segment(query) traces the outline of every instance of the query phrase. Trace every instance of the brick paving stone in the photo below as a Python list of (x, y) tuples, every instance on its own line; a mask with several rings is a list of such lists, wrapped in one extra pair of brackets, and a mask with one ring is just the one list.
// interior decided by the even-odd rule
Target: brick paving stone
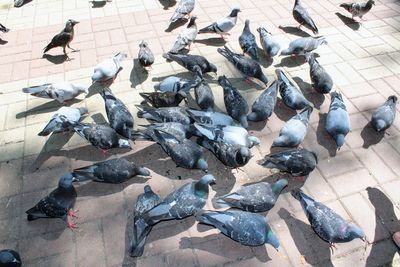
[(331, 177), (340, 174), (347, 173), (347, 172), (358, 168), (362, 168), (362, 165), (354, 155), (353, 153), (349, 152), (344, 152), (346, 153), (342, 153), (340, 157), (329, 158), (321, 160), (318, 164), (318, 168), (325, 177)]
[[(105, 255), (105, 250), (103, 238), (103, 229), (100, 220), (94, 220), (94, 221), (83, 223), (79, 225), (79, 230), (76, 235), (76, 240), (77, 262), (78, 266), (106, 266), (106, 264), (104, 256), (99, 256), (98, 252), (102, 252), (101, 255)], [(96, 251), (98, 253), (93, 253)]]
[[(351, 172), (335, 177), (329, 178), (328, 182), (337, 193), (339, 196), (343, 196), (363, 190), (369, 186), (375, 186), (377, 182), (364, 168), (360, 170)], [(351, 182), (350, 186), (347, 184)]]

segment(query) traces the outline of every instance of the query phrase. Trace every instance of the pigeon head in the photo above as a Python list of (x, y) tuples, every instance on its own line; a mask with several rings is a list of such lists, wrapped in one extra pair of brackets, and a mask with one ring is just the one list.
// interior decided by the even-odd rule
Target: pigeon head
[(131, 148), (131, 147), (128, 140), (124, 139), (119, 139), (118, 142), (118, 147), (123, 148)]
[(114, 60), (116, 60), (120, 62), (126, 59), (127, 58), (127, 54), (125, 53), (120, 53), (122, 52), (118, 53), (114, 56)]
[(288, 181), (285, 179), (281, 179), (279, 180), (272, 185), (272, 190), (275, 194), (279, 194), (283, 189), (284, 188), (288, 185)]
[(334, 136), (334, 139), (338, 147), (338, 148), (342, 147), (344, 143), (345, 135), (343, 134), (338, 134)]
[(199, 181), (195, 182), (194, 187), (195, 194), (199, 197), (207, 199), (209, 190), (208, 185), (215, 183), (215, 179), (213, 175), (207, 174), (208, 175), (204, 175)]
[(371, 6), (374, 5), (375, 5), (375, 1), (373, 0), (368, 0), (367, 4)]
[(148, 47), (148, 43), (147, 42), (143, 40), (139, 45), (140, 48), (144, 48)]
[(239, 150), (237, 154), (236, 155), (236, 162), (241, 165), (243, 165), (247, 164), (249, 160), (250, 160), (252, 156), (250, 151), (248, 147), (242, 146)]
[(147, 169), (143, 167), (138, 167), (137, 170), (137, 175), (144, 176), (150, 176), (150, 171)]
[(280, 243), (277, 237), (272, 231), (269, 227), (267, 227), (268, 229), (266, 234), (266, 238), (265, 243), (271, 244), (277, 251), (279, 249)]
[(249, 136), (248, 139), (250, 143), (251, 148), (252, 147), (256, 145), (259, 145), (260, 144), (260, 140), (256, 137), (254, 136)]
[(197, 168), (206, 172), (207, 172), (208, 168), (208, 165), (204, 158), (200, 158), (197, 162)]
[(195, 20), (198, 18), (196, 16), (192, 16), (190, 19), (189, 23), (187, 27), (188, 28), (195, 24)]
[(364, 241), (365, 239), (365, 234), (361, 228), (353, 224), (349, 224), (346, 230), (346, 239), (350, 241), (351, 240), (358, 238), (359, 238)]
[(260, 28), (257, 28), (258, 33), (259, 31), (260, 36), (261, 36), (263, 37), (268, 35), (269, 34), (271, 33), (269, 32), (263, 27), (258, 27)]
[(195, 73), (198, 78), (203, 79), (203, 74), (201, 69), (199, 65), (195, 65), (193, 68), (193, 72)]
[(88, 114), (88, 109), (85, 107), (82, 107), (78, 108), (78, 109), (81, 115)]
[(21, 260), (20, 255), (16, 251), (8, 249), (5, 249), (0, 251), (0, 266), (13, 266), (17, 267), (21, 266)]
[(231, 12), (229, 16), (232, 17), (237, 17), (238, 13), (241, 12), (240, 8), (238, 7), (234, 7)]
[(64, 188), (69, 188), (71, 187), (73, 182), (77, 180), (73, 175), (73, 174), (69, 172), (60, 177), (58, 186)]
[(147, 193), (152, 193), (153, 192), (150, 186), (151, 185), (145, 185), (144, 188), (144, 192)]
[(392, 95), (388, 97), (388, 100), (394, 102), (392, 103), (396, 103), (398, 99), (395, 95)]
[(250, 20), (248, 19), (246, 19), (245, 22), (245, 28), (249, 28), (250, 24), (249, 26), (250, 23)]
[(217, 71), (217, 68), (214, 64), (210, 63), (209, 62), (205, 72), (214, 72), (216, 75)]
[(72, 26), (72, 27), (80, 22), (70, 19), (69, 19), (66, 24), (68, 25), (66, 26)]

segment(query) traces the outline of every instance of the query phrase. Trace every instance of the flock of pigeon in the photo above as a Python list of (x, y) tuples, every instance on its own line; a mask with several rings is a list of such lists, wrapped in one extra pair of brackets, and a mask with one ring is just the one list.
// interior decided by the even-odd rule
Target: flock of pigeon
[[(104, 152), (112, 148), (131, 148), (130, 140), (144, 139), (157, 142), (179, 167), (208, 171), (208, 166), (200, 146), (211, 151), (223, 164), (231, 168), (238, 168), (247, 164), (252, 156), (249, 148), (260, 143), (259, 139), (247, 133), (248, 121), (264, 121), (270, 117), (276, 105), (278, 92), (284, 104), (291, 109), (301, 111), (286, 122), (272, 146), (285, 147), (286, 149), (266, 156), (260, 164), (267, 168), (276, 168), (300, 179), (313, 171), (318, 162), (317, 156), (314, 152), (298, 147), (305, 138), (312, 108), (310, 103), (282, 69), (276, 69), (277, 80), (268, 85), (268, 80), (258, 62), (259, 58), (256, 39), (249, 26), (250, 21), (246, 20), (239, 42), (244, 54), (234, 53), (226, 46), (217, 50), (245, 76), (250, 84), (252, 78), (261, 81), (266, 87), (253, 104), (250, 111), (249, 105), (225, 75), (220, 76), (217, 81), (223, 89), (226, 114), (214, 111), (214, 95), (203, 74), (217, 71), (217, 67), (202, 56), (182, 53), (196, 38), (197, 34), (218, 33), (223, 39), (236, 24), (240, 8), (233, 8), (229, 15), (202, 29), (197, 30), (196, 17), (190, 15), (195, 5), (195, 0), (181, 0), (171, 19), (172, 24), (189, 16), (189, 23), (178, 36), (171, 50), (163, 55), (166, 60), (176, 62), (193, 74), (193, 79), (185, 79), (173, 76), (168, 77), (157, 85), (155, 93), (140, 93), (144, 100), (138, 108), (138, 117), (146, 119), (152, 123), (139, 130), (134, 130), (134, 119), (125, 104), (113, 94), (109, 87), (122, 69), (122, 64), (128, 55), (120, 53), (98, 64), (94, 69), (92, 81), (102, 88), (100, 93), (104, 101), (109, 124), (81, 123), (80, 119), (89, 111), (85, 108), (61, 107), (38, 135), (42, 136), (65, 131), (73, 131)], [(210, 174), (206, 174), (199, 180), (188, 183), (161, 199), (147, 184), (144, 188), (144, 193), (138, 196), (134, 212), (134, 228), (129, 252), (132, 257), (142, 256), (147, 236), (153, 226), (162, 221), (183, 218), (194, 215), (199, 222), (213, 226), (227, 236), (243, 245), (258, 246), (268, 243), (278, 250), (279, 240), (270, 227), (266, 218), (258, 213), (268, 211), (273, 208), (281, 192), (288, 184), (287, 179), (281, 179), (272, 184), (260, 182), (244, 186), (237, 191), (214, 199), (214, 206), (219, 209), (230, 208), (224, 211), (203, 211), (209, 192), (209, 187), (216, 179)], [(77, 227), (75, 223), (68, 219), (78, 216), (72, 209), (77, 196), (73, 183), (90, 180), (105, 183), (121, 183), (137, 175), (150, 176), (150, 171), (123, 158), (115, 158), (71, 171), (61, 176), (58, 187), (26, 212), (28, 221), (43, 218), (60, 218), (66, 221), (70, 229)], [(340, 92), (331, 92), (334, 81), (316, 59), (313, 51), (320, 45), (328, 43), (324, 37), (306, 37), (293, 40), (287, 49), (281, 50), (280, 45), (265, 28), (261, 27), (257, 29), (266, 58), (271, 58), (279, 55), (304, 56), (310, 67), (310, 73), (313, 89), (322, 94), (331, 93), (331, 100), (325, 128), (335, 141), (338, 149), (343, 145), (346, 134), (350, 131), (349, 117)], [(306, 195), (301, 189), (292, 190), (292, 196), (300, 202), (315, 233), (322, 239), (331, 244), (350, 241), (356, 238), (365, 239), (365, 234), (358, 226), (347, 222), (330, 208)], [(54, 99), (63, 104), (82, 93), (88, 93), (87, 87), (67, 82), (62, 82), (23, 88), (22, 91), (38, 97)], [(378, 132), (386, 130), (394, 121), (397, 96), (391, 96), (373, 114), (371, 124)], [(69, 19), (64, 29), (52, 39), (43, 52), (62, 46), (65, 56), (74, 36), (74, 26), (79, 22)], [(298, 23), (317, 34), (318, 29), (305, 7), (295, 0), (293, 16)], [(375, 1), (369, 0), (365, 3), (349, 3), (341, 5), (355, 17), (363, 17), (371, 8)], [(143, 41), (139, 46), (138, 60), (144, 69), (151, 66), (155, 59), (147, 42)], [(5, 250), (0, 253), (0, 263), (4, 266), (20, 266), (21, 259), (15, 251)], [(187, 95), (194, 88), (196, 102), (200, 110), (180, 105), (183, 100), (187, 104)], [(0, 30), (7, 32), (7, 28), (0, 24)], [(197, 137), (196, 143), (191, 140), (193, 136)]]

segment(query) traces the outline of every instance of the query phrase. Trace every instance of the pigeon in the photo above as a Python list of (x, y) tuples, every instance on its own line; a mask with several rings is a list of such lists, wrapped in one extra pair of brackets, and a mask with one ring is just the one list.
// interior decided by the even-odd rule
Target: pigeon
[(294, 147), (299, 145), (304, 139), (307, 132), (309, 121), (310, 115), (313, 109), (311, 106), (308, 106), (299, 113), (294, 116), (286, 122), (282, 129), (280, 130), (279, 137), (275, 138), (273, 142), (272, 146), (289, 147)]
[(148, 120), (162, 123), (163, 122), (178, 122), (184, 124), (190, 124), (191, 120), (187, 113), (186, 114), (186, 109), (181, 107), (173, 107), (153, 108), (144, 106), (142, 107), (137, 107), (139, 110), (137, 114), (138, 118), (144, 118)]
[(21, 7), (25, 4), (26, 0), (14, 0), (14, 7)]
[(101, 62), (95, 66), (93, 76), (92, 74), (92, 79), (93, 83), (97, 82), (101, 83), (105, 83), (110, 81), (114, 81), (117, 75), (122, 69), (122, 61), (126, 59), (127, 58), (127, 54), (123, 53), (117, 53), (116, 55)]
[(390, 127), (394, 121), (396, 114), (396, 107), (397, 97), (394, 95), (388, 97), (387, 101), (376, 110), (373, 114), (371, 119), (371, 123), (374, 129), (378, 132), (384, 131)]
[(68, 58), (68, 56), (66, 52), (66, 46), (75, 52), (76, 50), (70, 47), (70, 43), (71, 43), (74, 37), (74, 26), (80, 22), (71, 19), (66, 22), (66, 25), (64, 29), (58, 34), (53, 37), (51, 41), (44, 49), (44, 54), (50, 50), (56, 47), (63, 47), (63, 51), (64, 55)]
[(150, 67), (154, 62), (155, 60), (154, 55), (148, 45), (148, 43), (143, 40), (139, 45), (140, 50), (139, 48), (138, 58), (140, 65), (144, 68)]
[(322, 94), (325, 94), (330, 92), (333, 86), (333, 82), (331, 77), (315, 58), (314, 53), (309, 53), (311, 54), (306, 54), (306, 58), (310, 67), (310, 75), (312, 83), (313, 88), (318, 92)]
[(292, 196), (300, 202), (314, 232), (323, 240), (327, 242), (332, 246), (336, 243), (341, 243), (348, 242), (354, 239), (359, 238), (365, 241), (365, 235), (361, 228), (353, 224), (347, 222), (346, 220), (322, 203), (316, 201), (304, 193), (301, 189), (297, 188), (291, 192)]
[(156, 87), (156, 89), (162, 92), (174, 92), (183, 91), (187, 93), (188, 92), (199, 83), (198, 82), (197, 80), (189, 80), (181, 78), (174, 76), (169, 76), (159, 83)]
[(169, 91), (165, 92), (158, 92), (144, 93), (140, 93), (138, 94), (144, 98), (144, 102), (150, 104), (154, 107), (156, 108), (167, 107), (177, 107), (182, 101), (187, 99), (187, 95), (184, 91), (172, 92)]
[(213, 64), (208, 61), (205, 57), (199, 55), (181, 54), (163, 53), (163, 57), (170, 61), (174, 61), (191, 72), (193, 73), (197, 73), (197, 68), (195, 68), (195, 66), (199, 66), (202, 74), (203, 73), (213, 72), (216, 73), (217, 71), (217, 67)]
[(228, 167), (233, 168), (238, 168), (243, 166), (248, 163), (252, 156), (250, 151), (248, 147), (235, 144), (227, 144), (223, 142), (219, 142), (207, 139), (208, 138), (198, 138), (197, 140), (198, 144), (211, 151), (222, 163)]
[(192, 120), (193, 120), (198, 123), (210, 126), (226, 126), (230, 125), (233, 126), (237, 124), (230, 116), (223, 113), (210, 111), (201, 111), (192, 109), (188, 109), (187, 112)]
[(67, 222), (68, 228), (73, 229), (77, 227), (75, 223), (67, 221), (67, 216), (76, 217), (76, 213), (72, 210), (71, 210), (74, 204), (77, 197), (76, 191), (72, 184), (75, 179), (71, 173), (65, 173), (59, 180), (58, 187), (54, 190), (48, 195), (39, 201), (35, 206), (30, 209), (26, 211), (27, 216), (27, 220), (30, 221), (42, 218), (60, 218)]
[(236, 208), (251, 212), (263, 212), (268, 211), (273, 208), (282, 190), (287, 186), (288, 182), (286, 179), (280, 179), (272, 185), (266, 182), (260, 182), (245, 186), (241, 187), (238, 191), (224, 195), (215, 199), (214, 203), (216, 208)]
[(269, 168), (276, 168), (284, 172), (287, 172), (296, 177), (306, 176), (313, 171), (318, 163), (317, 155), (313, 152), (302, 148), (295, 148), (273, 153), (268, 155), (262, 160), (260, 164), (264, 167)]
[(22, 92), (31, 94), (31, 95), (36, 97), (53, 99), (61, 103), (65, 103), (65, 102), (73, 99), (82, 93), (88, 94), (88, 88), (84, 86), (67, 82), (59, 82), (57, 83), (49, 83), (41, 85), (28, 87), (22, 89)]
[(295, 3), (293, 9), (292, 14), (294, 18), (299, 24), (299, 29), (302, 25), (303, 26), (310, 30), (315, 34), (318, 34), (318, 29), (313, 20), (308, 12), (302, 4), (300, 0), (295, 0)]
[(207, 162), (206, 162), (202, 151), (199, 146), (195, 143), (188, 139), (180, 139), (166, 132), (160, 131), (154, 128), (154, 141), (161, 145), (164, 151), (170, 156), (172, 160), (176, 163), (177, 167), (181, 167), (189, 169), (199, 169), (207, 172), (208, 166)]
[(119, 99), (114, 96), (110, 89), (104, 88), (100, 93), (104, 100), (105, 104), (106, 113), (111, 127), (119, 134), (124, 137), (128, 139), (132, 138), (133, 129), (134, 125), (134, 121), (133, 117), (128, 109), (124, 103)]
[(241, 12), (239, 8), (237, 7), (236, 7), (232, 9), (230, 14), (226, 17), (222, 18), (210, 25), (204, 28), (200, 29), (198, 33), (215, 33), (219, 34), (224, 40), (224, 35), (230, 35), (228, 32), (236, 25), (238, 16), (238, 13)]
[(88, 113), (88, 109), (84, 107), (79, 108), (67, 107), (60, 107), (62, 108), (58, 109), (51, 119), (40, 133), (38, 133), (38, 136), (46, 136), (53, 132), (59, 132), (68, 131), (69, 129), (70, 123), (68, 122), (76, 122), (80, 121), (81, 117), (86, 114)]
[(189, 23), (185, 29), (179, 34), (172, 49), (171, 48), (170, 53), (178, 53), (183, 49), (188, 46), (189, 50), (193, 41), (196, 39), (197, 33), (197, 26), (195, 22), (195, 20), (198, 18), (194, 16), (192, 18), (191, 16)]
[[(144, 185), (144, 193), (140, 194), (137, 199), (134, 211), (134, 230), (132, 239), (130, 245), (129, 252), (132, 257), (140, 257), (143, 253), (144, 247), (147, 238), (145, 235), (139, 245), (136, 239), (143, 234), (136, 229), (136, 223), (141, 220), (141, 215), (150, 210), (162, 202), (162, 199), (158, 195), (154, 193), (149, 185)], [(151, 225), (148, 230), (149, 232), (151, 229)]]
[(198, 106), (203, 110), (212, 112), (214, 108), (214, 101), (215, 99), (212, 91), (207, 81), (202, 77), (198, 77), (199, 80), (200, 78), (200, 82), (194, 87), (195, 95), (195, 99)]
[(354, 17), (358, 17), (362, 20), (364, 15), (370, 11), (373, 5), (375, 5), (375, 1), (373, 0), (369, 0), (365, 3), (366, 2), (360, 3), (343, 3), (339, 6), (342, 7), (350, 13), (351, 13), (352, 17), (353, 21), (354, 19)]
[(296, 39), (290, 42), (288, 49), (282, 50), (280, 55), (304, 55), (307, 53), (309, 53), (318, 48), (318, 46), (323, 44), (327, 44), (326, 38), (322, 36), (318, 37), (304, 37)]
[(223, 87), (224, 97), (224, 101), (227, 112), (231, 117), (239, 121), (244, 128), (248, 128), (247, 115), (249, 111), (249, 107), (246, 101), (236, 88), (235, 88), (225, 76), (220, 76), (218, 79), (218, 83)]
[(256, 30), (259, 32), (261, 45), (263, 47), (264, 53), (266, 58), (272, 58), (277, 55), (280, 49), (280, 47), (279, 43), (272, 38), (272, 34), (269, 32), (263, 27), (260, 27)]
[(111, 0), (92, 0), (88, 2), (92, 3), (92, 8), (99, 8), (103, 7), (108, 3), (113, 1)]
[(192, 135), (193, 130), (190, 128), (194, 127), (194, 126), (186, 124), (182, 124), (177, 122), (167, 122), (163, 123), (154, 123), (149, 125), (143, 126), (146, 128), (145, 129), (137, 131), (134, 134), (134, 138), (138, 139), (142, 139), (152, 141), (155, 141), (154, 134), (155, 136), (154, 129), (168, 133), (174, 136), (178, 139), (182, 139), (186, 138), (189, 139), (193, 134)]
[(248, 58), (244, 56), (233, 52), (226, 47), (228, 46), (224, 46), (224, 48), (218, 48), (217, 51), (226, 58), (242, 73), (246, 76), (246, 81), (250, 78), (255, 78), (261, 81), (265, 84), (269, 83), (268, 82), (268, 79), (263, 72), (258, 62), (250, 58)]
[(6, 28), (3, 24), (0, 23), (0, 32), (5, 32), (3, 33), (9, 32), (10, 29)]
[(13, 250), (9, 249), (2, 249), (4, 250), (0, 250), (0, 266), (5, 267), (18, 267), (22, 266), (22, 262), (19, 253)]
[(246, 19), (245, 21), (245, 25), (241, 35), (239, 37), (239, 43), (241, 48), (243, 52), (249, 54), (252, 59), (257, 60), (258, 60), (257, 49), (257, 45), (255, 35), (251, 32), (249, 24), (250, 24), (250, 20)]
[(254, 147), (252, 146), (257, 145), (261, 142), (257, 137), (249, 135), (246, 129), (242, 127), (238, 126), (209, 126), (196, 123), (193, 124), (197, 131), (193, 132), (200, 137), (205, 137), (211, 140), (228, 144), (235, 145), (245, 146), (249, 148)]
[(274, 110), (277, 101), (278, 83), (279, 82), (275, 81), (266, 89), (265, 89), (255, 101), (252, 106), (252, 111), (251, 113), (247, 115), (247, 120), (250, 121), (262, 121), (268, 119), (272, 114)]
[(297, 110), (303, 109), (308, 106), (310, 106), (310, 102), (306, 99), (300, 90), (295, 86), (293, 82), (289, 80), (285, 73), (280, 69), (276, 69), (276, 73), (278, 78), (278, 83), (280, 95), (284, 104), (288, 107), (292, 109)]
[(259, 214), (238, 210), (228, 210), (223, 212), (215, 211), (201, 211), (196, 214), (196, 219), (201, 223), (211, 225), (220, 230), (225, 235), (243, 245), (250, 246), (261, 246), (266, 243), (271, 244), (277, 251), (279, 247), (279, 241), (276, 235), (274, 234), (265, 217)]
[(331, 102), (327, 116), (326, 123), (325, 127), (328, 133), (332, 136), (336, 143), (339, 149), (343, 146), (345, 137), (350, 131), (350, 119), (345, 105), (342, 98), (342, 94), (335, 92), (331, 92)]
[(71, 128), (80, 136), (88, 141), (94, 146), (104, 151), (113, 148), (131, 148), (128, 140), (121, 138), (120, 137), (115, 130), (107, 125), (88, 123), (81, 123), (77, 122), (75, 123), (71, 123)]
[(170, 20), (170, 23), (174, 23), (182, 19), (186, 16), (190, 17), (190, 13), (194, 10), (195, 4), (195, 0), (181, 0), (178, 5)]

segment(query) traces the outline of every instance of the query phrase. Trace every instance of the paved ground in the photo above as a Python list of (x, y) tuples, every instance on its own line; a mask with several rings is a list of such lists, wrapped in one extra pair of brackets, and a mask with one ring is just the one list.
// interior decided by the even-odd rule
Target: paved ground
[[(21, 87), (64, 80), (90, 85), (90, 77), (94, 64), (120, 51), (127, 52), (129, 56), (112, 90), (136, 114), (135, 104), (141, 102), (138, 92), (151, 91), (160, 78), (177, 73), (188, 75), (182, 68), (164, 61), (160, 55), (169, 49), (180, 28), (165, 32), (172, 9), (162, 9), (165, 1), (147, 0), (115, 0), (104, 7), (93, 9), (85, 0), (35, 0), (20, 9), (13, 8), (10, 0), (0, 0), (0, 22), (13, 30), (3, 35), (0, 50), (0, 205), (0, 248), (13, 248), (19, 251), (26, 266), (200, 266), (308, 266), (400, 266), (399, 253), (389, 236), (400, 227), (400, 115), (385, 135), (377, 136), (367, 124), (373, 110), (392, 94), (400, 96), (399, 82), (400, 64), (400, 6), (397, 0), (378, 0), (362, 25), (352, 24), (338, 12), (347, 15), (338, 7), (340, 0), (304, 1), (329, 44), (318, 49), (319, 60), (334, 78), (336, 88), (344, 94), (353, 127), (344, 147), (336, 153), (331, 139), (327, 137), (323, 129), (330, 99), (311, 92), (307, 65), (287, 58), (276, 58), (273, 62), (261, 61), (271, 81), (276, 67), (284, 67), (316, 107), (312, 115), (312, 123), (303, 146), (319, 153), (319, 165), (303, 185), (304, 190), (336, 211), (347, 219), (355, 222), (363, 228), (372, 244), (367, 246), (360, 240), (338, 246), (334, 253), (313, 233), (299, 205), (286, 190), (275, 207), (267, 216), (282, 245), (279, 253), (269, 246), (253, 248), (241, 246), (206, 226), (198, 225), (193, 218), (161, 223), (155, 227), (149, 237), (143, 257), (134, 260), (125, 254), (131, 223), (131, 213), (136, 197), (148, 182), (162, 197), (185, 182), (202, 177), (202, 172), (179, 169), (157, 146), (149, 142), (136, 142), (131, 152), (122, 151), (109, 157), (123, 156), (147, 167), (154, 173), (151, 180), (134, 180), (121, 185), (85, 184), (77, 186), (80, 230), (73, 232), (67, 230), (62, 220), (40, 220), (28, 223), (24, 211), (55, 187), (59, 176), (71, 169), (105, 159), (100, 152), (75, 135), (57, 135), (46, 138), (36, 136), (53, 112), (60, 107), (53, 102), (34, 98), (20, 92)], [(239, 5), (243, 11), (227, 45), (238, 51), (237, 38), (247, 17), (251, 19), (253, 33), (260, 24), (271, 31), (284, 47), (301, 33), (290, 27), (295, 25), (291, 16), (292, 0), (198, 0), (195, 12), (201, 27), (228, 13), (231, 6)], [(231, 171), (223, 167), (210, 153), (206, 153), (211, 172), (218, 178), (211, 196), (224, 194), (244, 184), (260, 180), (274, 181), (279, 175), (258, 166), (257, 161), (270, 151), (272, 140), (292, 113), (285, 108), (278, 108), (267, 123), (251, 124), (250, 130), (262, 140), (261, 145), (251, 150), (255, 156), (242, 172)], [(204, 55), (218, 66), (219, 74), (227, 74), (251, 104), (260, 92), (261, 86), (254, 84), (249, 86), (215, 49), (223, 43), (211, 35), (199, 35), (191, 53)], [(61, 49), (53, 49), (47, 59), (41, 58), (44, 46), (69, 18), (81, 21), (76, 28), (76, 37), (71, 46), (81, 51), (69, 54), (73, 61), (62, 62)], [(146, 75), (138, 68), (135, 59), (141, 39), (147, 40), (156, 55), (156, 62), (150, 74)], [(90, 114), (84, 121), (104, 121), (104, 105), (100, 97), (93, 92), (86, 98), (82, 97), (72, 105), (88, 107)], [(209, 76), (219, 109), (224, 110), (221, 88), (216, 85), (216, 77)], [(291, 178), (289, 189), (299, 185)]]

